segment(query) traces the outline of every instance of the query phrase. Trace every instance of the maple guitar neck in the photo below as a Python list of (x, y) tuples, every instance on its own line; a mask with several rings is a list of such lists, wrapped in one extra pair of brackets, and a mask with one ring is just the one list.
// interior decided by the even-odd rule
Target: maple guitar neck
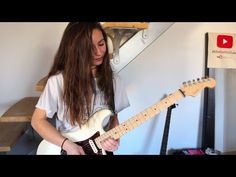
[(183, 87), (182, 87), (159, 102), (148, 108), (147, 108), (142, 112), (122, 123), (116, 127), (104, 133), (100, 136), (94, 139), (98, 147), (102, 147), (101, 146), (100, 142), (107, 138), (112, 137), (110, 138), (118, 139), (122, 136), (151, 118), (156, 115), (182, 98), (186, 96), (195, 96), (199, 93), (198, 92), (207, 87), (210, 88), (214, 88), (216, 84), (216, 81), (212, 78), (204, 78), (191, 81), (185, 82), (183, 83)]
[(143, 123), (156, 115), (179, 100), (184, 97), (185, 97), (184, 93), (180, 90), (179, 90), (174, 93), (161, 100), (161, 101), (153, 105), (141, 112), (137, 114), (121, 124), (103, 134), (95, 139), (96, 145), (97, 143), (99, 147), (100, 146), (100, 142), (109, 137), (116, 139), (118, 139), (125, 134), (137, 127)]

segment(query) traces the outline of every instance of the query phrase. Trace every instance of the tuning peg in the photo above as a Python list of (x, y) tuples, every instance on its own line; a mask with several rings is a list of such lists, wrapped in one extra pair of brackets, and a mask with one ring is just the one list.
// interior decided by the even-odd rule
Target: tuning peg
[(186, 82), (181, 83), (185, 86), (186, 86)]
[(198, 83), (200, 80), (200, 78), (197, 78)]

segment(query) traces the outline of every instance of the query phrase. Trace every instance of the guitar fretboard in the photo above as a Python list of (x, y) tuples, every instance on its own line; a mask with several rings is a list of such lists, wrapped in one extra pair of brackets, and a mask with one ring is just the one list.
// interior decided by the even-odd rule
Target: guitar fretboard
[(173, 104), (179, 100), (184, 97), (183, 93), (179, 90), (165, 98), (164, 99), (141, 112), (122, 123), (116, 127), (108, 131), (95, 139), (95, 141), (99, 148), (101, 147), (100, 142), (109, 137), (116, 139), (118, 139), (125, 134), (137, 127), (143, 123), (156, 115)]

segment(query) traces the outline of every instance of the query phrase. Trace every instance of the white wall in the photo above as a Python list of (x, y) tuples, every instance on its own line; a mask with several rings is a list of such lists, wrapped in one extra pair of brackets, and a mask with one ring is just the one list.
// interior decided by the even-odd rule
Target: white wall
[(43, 77), (47, 74), (52, 63), (54, 55), (58, 47), (62, 34), (67, 23), (34, 23), (0, 23), (0, 78), (1, 82), (0, 93), (0, 115), (2, 115), (6, 110), (8, 108), (22, 98), (27, 96), (31, 96), (40, 95), (34, 89), (36, 83)]
[[(169, 94), (175, 91), (181, 87), (182, 82), (202, 77), (204, 73), (205, 32), (217, 32), (236, 33), (236, 23), (176, 23), (125, 68), (120, 73), (126, 83), (131, 106), (119, 114), (120, 122), (124, 121), (155, 103), (160, 101), (165, 94)], [(43, 77), (47, 74), (52, 63), (54, 55), (58, 47), (62, 34), (67, 23), (0, 23), (0, 78), (1, 82), (0, 93), (0, 116), (9, 107), (17, 101), (26, 96), (40, 95), (34, 89), (35, 84)], [(187, 97), (179, 101), (179, 106), (172, 111), (172, 115), (169, 135), (168, 148), (198, 147), (201, 134), (201, 121), (203, 101), (203, 92), (201, 92), (195, 97)], [(166, 111), (163, 111), (154, 118), (122, 137), (120, 149), (115, 154), (159, 154), (165, 119)], [(216, 123), (221, 123), (216, 125), (216, 143), (217, 147), (223, 147), (223, 141), (228, 148), (232, 146), (230, 137), (223, 139), (226, 135), (219, 134), (220, 131), (224, 133), (232, 133), (234, 129), (227, 123), (224, 125), (231, 129), (226, 132), (222, 122), (222, 117), (216, 116)], [(228, 94), (227, 98), (233, 96), (230, 103), (232, 106), (235, 95)], [(234, 124), (232, 111), (229, 116), (230, 119)], [(225, 115), (224, 109), (220, 114)], [(216, 92), (221, 93), (219, 89)], [(216, 98), (222, 100), (224, 98)], [(225, 78), (222, 78), (223, 82)]]
[[(236, 23), (176, 23), (142, 53), (136, 59), (120, 72), (128, 86), (128, 93), (132, 106), (121, 113), (120, 116), (123, 121), (135, 114), (139, 113), (156, 102), (159, 102), (163, 95), (171, 93), (178, 89), (183, 81), (194, 79), (204, 76), (205, 48), (205, 33), (210, 32), (220, 32), (218, 33), (236, 32)], [(179, 106), (172, 111), (172, 115), (169, 134), (168, 149), (173, 148), (184, 148), (188, 147), (192, 148), (199, 147), (201, 141), (201, 137), (203, 100), (203, 91), (194, 98), (188, 96), (179, 102)], [(166, 111), (165, 111), (148, 122), (124, 136), (121, 141), (121, 146), (117, 153), (120, 154), (159, 154), (160, 150), (163, 131), (165, 121)], [(224, 119), (221, 115), (226, 113), (222, 109), (216, 116), (216, 149), (223, 151), (228, 149), (222, 149), (224, 143), (231, 149), (236, 149), (234, 134), (233, 132), (236, 126), (233, 119), (234, 112), (228, 113), (227, 123), (223, 124)], [(233, 107), (233, 101), (236, 96), (234, 93), (227, 97), (233, 96), (230, 103)], [(216, 98), (220, 102), (217, 104), (222, 104), (222, 98)], [(223, 88), (219, 85), (225, 83), (220, 82), (218, 87)], [(227, 140), (221, 138), (227, 136)]]
[(236, 112), (235, 105), (236, 93), (235, 94), (236, 86), (236, 70), (234, 69), (217, 69), (216, 76), (218, 82), (218, 86), (216, 89), (216, 122), (215, 124), (216, 128), (215, 133), (216, 131), (216, 140), (215, 145), (220, 151), (224, 152), (231, 151), (235, 151), (236, 149), (236, 138), (235, 134), (236, 124)]

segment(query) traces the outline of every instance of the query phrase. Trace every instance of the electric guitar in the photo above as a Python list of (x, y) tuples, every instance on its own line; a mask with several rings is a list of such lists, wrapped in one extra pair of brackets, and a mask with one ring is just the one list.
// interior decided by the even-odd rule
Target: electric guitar
[[(82, 147), (86, 154), (91, 155), (106, 155), (107, 153), (102, 147), (100, 142), (109, 137), (116, 139), (118, 139), (125, 134), (137, 127), (143, 123), (156, 115), (173, 104), (186, 96), (196, 96), (198, 92), (207, 87), (212, 88), (216, 86), (216, 81), (212, 78), (204, 78), (195, 80), (192, 81), (184, 82), (182, 87), (159, 102), (147, 108), (143, 111), (132, 117), (126, 121), (108, 131), (105, 131), (102, 125), (103, 121), (108, 118), (113, 114), (110, 110), (106, 109), (101, 110), (97, 112), (89, 118), (89, 120), (86, 124), (82, 125), (80, 129), (70, 132), (66, 133), (62, 133), (63, 136), (69, 139), (69, 140), (78, 144)], [(48, 154), (53, 155), (60, 155), (62, 149), (58, 146), (51, 143), (46, 140), (42, 140), (37, 149), (36, 155), (41, 155)]]

